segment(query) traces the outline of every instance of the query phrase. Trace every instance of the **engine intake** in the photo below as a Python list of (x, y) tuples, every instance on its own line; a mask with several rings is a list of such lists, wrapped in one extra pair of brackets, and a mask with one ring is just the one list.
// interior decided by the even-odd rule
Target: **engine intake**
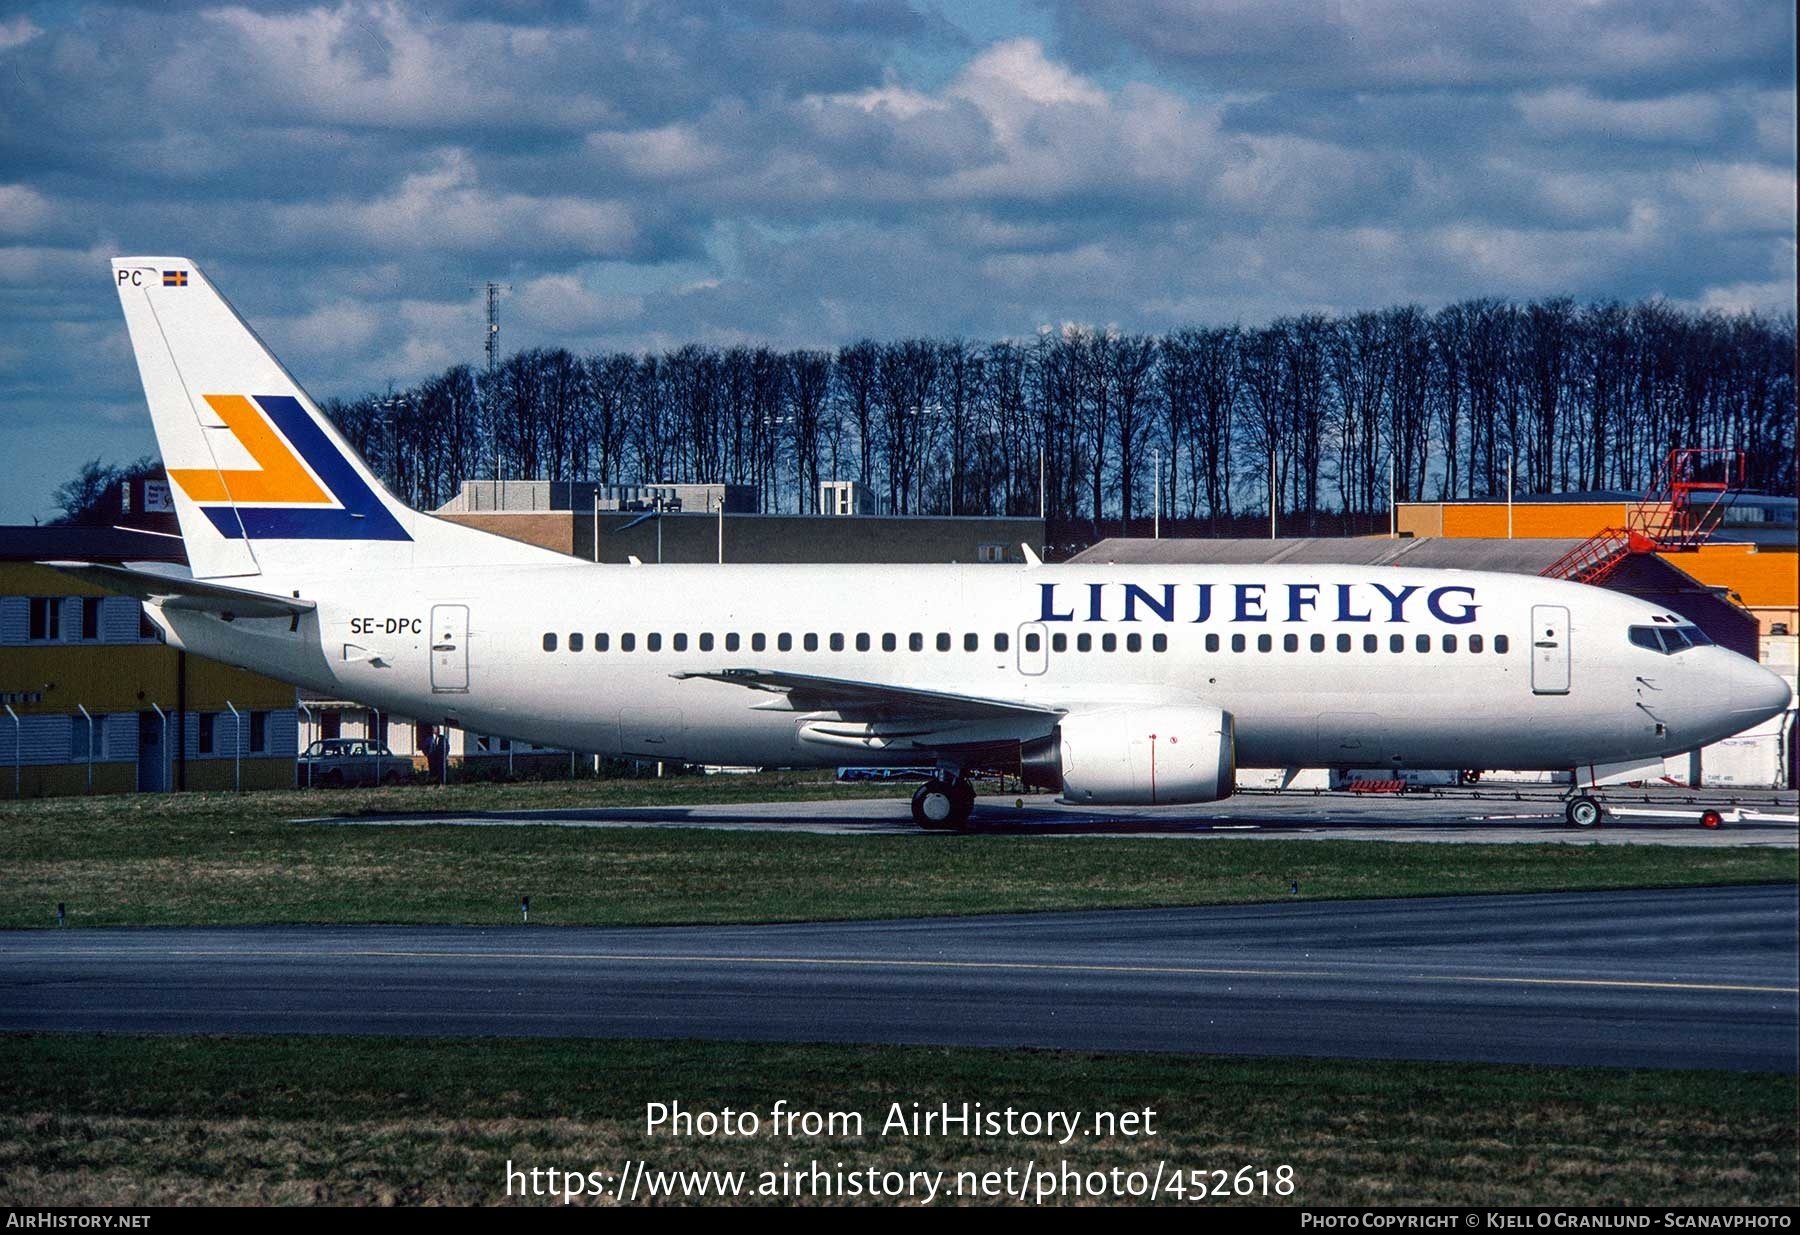
[(1128, 707), (1069, 714), (1048, 736), (1020, 747), (1021, 778), (1031, 787), (1060, 792), (1065, 801), (1078, 804), (1110, 805), (1181, 804), (1213, 801), (1230, 796), (1235, 791), (1235, 738), (1233, 717), (1220, 709), (1207, 707)]

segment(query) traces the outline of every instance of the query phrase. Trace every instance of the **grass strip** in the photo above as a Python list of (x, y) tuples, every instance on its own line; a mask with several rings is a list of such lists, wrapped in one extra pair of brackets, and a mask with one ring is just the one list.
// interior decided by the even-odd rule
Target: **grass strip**
[(0, 807), (0, 927), (51, 927), (60, 902), (71, 926), (318, 923), (494, 924), (517, 921), (520, 898), (530, 896), (533, 922), (551, 925), (736, 923), (1241, 903), (1287, 898), (1296, 882), (1304, 898), (1358, 898), (1794, 881), (1795, 855), (1782, 850), (1559, 844), (1436, 845), (1368, 841), (1180, 839), (915, 834), (859, 835), (655, 828), (310, 826), (292, 818), (336, 810), (370, 817), (429, 806), (443, 811), (767, 800), (774, 794), (840, 796), (846, 787), (780, 776), (349, 792), (157, 795), (28, 803)]
[[(616, 1173), (627, 1159), (661, 1170), (745, 1171), (753, 1189), (759, 1172), (808, 1167), (912, 1171), (983, 1172), (1067, 1163), (1077, 1171), (1293, 1169), (1295, 1192), (1265, 1202), (1319, 1205), (1790, 1205), (1799, 1200), (1793, 1078), (1715, 1073), (957, 1049), (623, 1041), (10, 1035), (0, 1039), (0, 1204), (482, 1203), (506, 1200), (505, 1165)], [(1049, 1138), (883, 1135), (888, 1112), (967, 1102), (992, 1110), (1085, 1111), (1082, 1134), (1065, 1146)], [(647, 1135), (645, 1106), (677, 1102), (690, 1111), (750, 1111), (763, 1122), (755, 1137)], [(858, 1112), (862, 1128), (776, 1136), (770, 1115), (779, 1100), (791, 1111)], [(1153, 1136), (1090, 1136), (1092, 1112), (1155, 1111)], [(1208, 1204), (1266, 1201), (1258, 1196), (1208, 1198)]]

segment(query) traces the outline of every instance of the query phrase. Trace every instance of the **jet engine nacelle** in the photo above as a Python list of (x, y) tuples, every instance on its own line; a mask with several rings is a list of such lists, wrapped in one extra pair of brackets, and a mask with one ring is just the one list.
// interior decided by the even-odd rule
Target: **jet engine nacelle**
[(1021, 747), (1022, 776), (1030, 786), (1060, 791), (1064, 800), (1078, 804), (1113, 805), (1178, 804), (1213, 801), (1230, 796), (1235, 790), (1235, 741), (1233, 716), (1212, 707), (1127, 707), (1069, 714), (1048, 737)]

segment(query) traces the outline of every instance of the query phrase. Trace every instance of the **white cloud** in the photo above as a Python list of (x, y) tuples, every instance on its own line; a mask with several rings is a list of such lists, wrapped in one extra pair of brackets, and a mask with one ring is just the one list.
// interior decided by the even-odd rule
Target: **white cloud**
[(724, 152), (701, 137), (692, 125), (682, 123), (629, 132), (591, 134), (587, 140), (590, 148), (616, 157), (631, 174), (644, 179), (663, 180), (696, 177), (717, 167), (724, 161)]
[(26, 237), (38, 231), (53, 218), (52, 205), (46, 197), (28, 185), (18, 184), (0, 184), (0, 233)]
[(1724, 102), (1714, 95), (1690, 92), (1659, 98), (1635, 100), (1600, 99), (1580, 87), (1558, 87), (1516, 98), (1515, 107), (1527, 124), (1547, 137), (1594, 136), (1616, 140), (1702, 142), (1716, 136), (1728, 113)]
[(1800, 190), (1793, 167), (1772, 167), (1765, 164), (1706, 162), (1673, 174), (1674, 189), (1690, 203), (1707, 230), (1715, 232), (1793, 232), (1796, 224), (1796, 195)]
[(10, 20), (0, 21), (0, 52), (23, 46), (43, 34), (43, 30), (25, 16), (21, 15)]
[(383, 251), (557, 251), (599, 256), (628, 252), (639, 233), (630, 207), (620, 201), (569, 196), (541, 196), (490, 190), (480, 185), (475, 161), (465, 150), (451, 149), (439, 152), (430, 166), (405, 177), (389, 195), (371, 200), (306, 203), (275, 208), (272, 214), (285, 242), (292, 244), (330, 243), (346, 234)]

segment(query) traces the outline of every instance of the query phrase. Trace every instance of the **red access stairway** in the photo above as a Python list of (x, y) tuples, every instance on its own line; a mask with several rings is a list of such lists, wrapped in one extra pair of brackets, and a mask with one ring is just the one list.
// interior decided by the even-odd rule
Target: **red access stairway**
[(1628, 527), (1604, 529), (1572, 549), (1539, 574), (1591, 584), (1601, 583), (1633, 554), (1698, 550), (1722, 520), (1732, 493), (1742, 486), (1745, 457), (1740, 449), (1688, 449), (1671, 450), (1649, 494), (1628, 513)]

